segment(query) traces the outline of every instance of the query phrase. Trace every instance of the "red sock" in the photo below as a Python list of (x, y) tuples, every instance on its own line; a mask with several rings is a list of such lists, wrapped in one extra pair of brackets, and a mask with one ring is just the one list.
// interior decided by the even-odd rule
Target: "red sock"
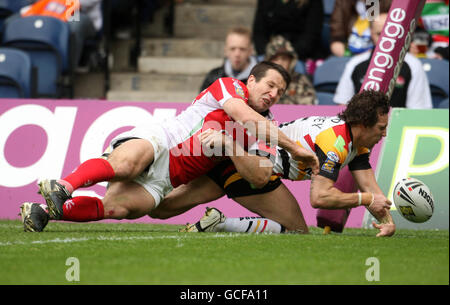
[(94, 197), (82, 196), (78, 196), (66, 201), (63, 206), (63, 220), (79, 222), (83, 222), (94, 221), (104, 219), (104, 208), (101, 199)]
[(88, 160), (82, 163), (74, 172), (58, 182), (64, 185), (70, 193), (77, 189), (81, 187), (87, 187), (95, 184), (99, 182), (108, 181), (112, 179), (115, 175), (114, 171), (108, 161), (100, 158)]

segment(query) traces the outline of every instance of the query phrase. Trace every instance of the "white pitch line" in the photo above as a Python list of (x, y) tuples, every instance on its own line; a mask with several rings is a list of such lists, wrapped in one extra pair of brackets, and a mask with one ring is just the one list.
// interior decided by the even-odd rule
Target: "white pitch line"
[(0, 228), (22, 228), (23, 230), (23, 225), (12, 225), (8, 224), (0, 223)]
[(154, 236), (130, 236), (126, 237), (108, 236), (100, 236), (93, 238), (63, 238), (65, 239), (58, 238), (46, 240), (37, 240), (28, 242), (20, 241), (16, 241), (0, 242), (0, 246), (28, 245), (40, 244), (57, 243), (65, 243), (82, 242), (94, 240), (101, 241), (115, 241), (138, 240), (145, 240), (168, 239), (184, 239), (215, 238), (228, 238), (248, 236), (250, 234), (229, 233), (217, 233), (213, 235), (207, 234), (196, 235), (196, 233), (187, 233), (189, 234)]

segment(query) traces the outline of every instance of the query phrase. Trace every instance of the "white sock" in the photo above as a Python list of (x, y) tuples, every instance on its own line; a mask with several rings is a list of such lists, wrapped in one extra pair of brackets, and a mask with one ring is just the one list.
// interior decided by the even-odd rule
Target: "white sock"
[(284, 227), (280, 224), (272, 220), (266, 218), (256, 217), (242, 217), (238, 218), (228, 218), (222, 223), (217, 224), (214, 229), (214, 231), (221, 232), (230, 232), (253, 233), (281, 233), (285, 231)]

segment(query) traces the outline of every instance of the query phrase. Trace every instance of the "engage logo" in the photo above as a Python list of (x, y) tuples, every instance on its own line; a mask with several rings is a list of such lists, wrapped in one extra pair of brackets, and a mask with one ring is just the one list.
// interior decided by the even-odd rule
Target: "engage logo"
[[(405, 34), (405, 29), (402, 24), (406, 17), (406, 12), (402, 9), (398, 8), (390, 11), (389, 19), (383, 29), (383, 34), (380, 38), (377, 49), (374, 54), (374, 66), (368, 71), (368, 82), (365, 83), (364, 90), (372, 89), (377, 91), (381, 89), (381, 84), (387, 71), (393, 68), (395, 61), (392, 54), (396, 48), (396, 44), (400, 43), (400, 38), (403, 38)], [(400, 72), (400, 68), (403, 63), (404, 58), (409, 47), (412, 33), (415, 29), (415, 19), (412, 19), (406, 38), (405, 43), (400, 52), (400, 55), (394, 69), (394, 76), (389, 84), (388, 95), (390, 96), (394, 87), (396, 78)]]

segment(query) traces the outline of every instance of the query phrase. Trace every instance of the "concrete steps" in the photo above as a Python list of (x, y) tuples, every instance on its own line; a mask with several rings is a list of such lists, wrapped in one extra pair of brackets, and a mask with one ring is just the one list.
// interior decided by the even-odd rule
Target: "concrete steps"
[(191, 57), (214, 58), (222, 58), (224, 53), (224, 40), (214, 40), (202, 38), (148, 38), (143, 40), (142, 45), (142, 51), (141, 56), (144, 57), (152, 56), (167, 57)]
[(121, 91), (110, 90), (107, 95), (107, 100), (114, 101), (126, 101), (159, 102), (170, 102), (191, 103), (198, 94), (198, 92), (188, 91), (187, 92), (183, 91), (127, 91), (119, 90)]
[(111, 75), (111, 88), (114, 88), (108, 92), (107, 99), (110, 100), (123, 101), (127, 100), (134, 101), (148, 101), (171, 102), (177, 102), (190, 103), (199, 94), (201, 85), (205, 75), (174, 74), (152, 73), (115, 73)]
[[(224, 53), (224, 42), (222, 41), (198, 38), (146, 38), (142, 40), (142, 45), (141, 58), (144, 58), (143, 63), (147, 62), (147, 58), (155, 57), (176, 58), (203, 58), (207, 59), (212, 58), (216, 59), (220, 58), (222, 60)], [(113, 72), (130, 71), (129, 60), (130, 51), (135, 42), (132, 40), (113, 41), (111, 49), (114, 59)], [(148, 70), (147, 65), (142, 70)]]
[(135, 91), (185, 91), (183, 92), (195, 91), (199, 92), (202, 83), (204, 79), (204, 75), (169, 74), (155, 73), (115, 73), (111, 75), (111, 86), (114, 90)]
[[(164, 36), (159, 25), (151, 25), (143, 30), (143, 35), (141, 56), (138, 60), (138, 73), (132, 73), (128, 67), (129, 50), (133, 46), (134, 40), (117, 42), (112, 48), (114, 55), (114, 66), (110, 84), (111, 91), (107, 94), (107, 100), (154, 101), (182, 102), (190, 103), (198, 94), (205, 75), (212, 69), (223, 64), (223, 56), (224, 42), (227, 31), (234, 26), (245, 26), (251, 29), (253, 21), (257, 0), (185, 0), (184, 2), (175, 6), (174, 15), (174, 37), (168, 38)], [(164, 14), (168, 11), (164, 9), (155, 15), (155, 21), (162, 22)]]
[(175, 11), (174, 33), (176, 37), (199, 37), (220, 40), (224, 40), (226, 34), (230, 27), (237, 25), (246, 26), (251, 28), (253, 22), (255, 10), (254, 6), (244, 6), (217, 4), (213, 5), (184, 3), (176, 6)]
[(256, 7), (257, 3), (257, 0), (185, 0), (184, 3), (197, 4), (219, 5), (225, 5), (244, 6), (249, 6)]
[(184, 74), (201, 75), (205, 75), (212, 69), (221, 65), (224, 59), (218, 58), (195, 58), (173, 57), (153, 57), (140, 57), (138, 61), (138, 68), (139, 72), (144, 73), (150, 73)]

